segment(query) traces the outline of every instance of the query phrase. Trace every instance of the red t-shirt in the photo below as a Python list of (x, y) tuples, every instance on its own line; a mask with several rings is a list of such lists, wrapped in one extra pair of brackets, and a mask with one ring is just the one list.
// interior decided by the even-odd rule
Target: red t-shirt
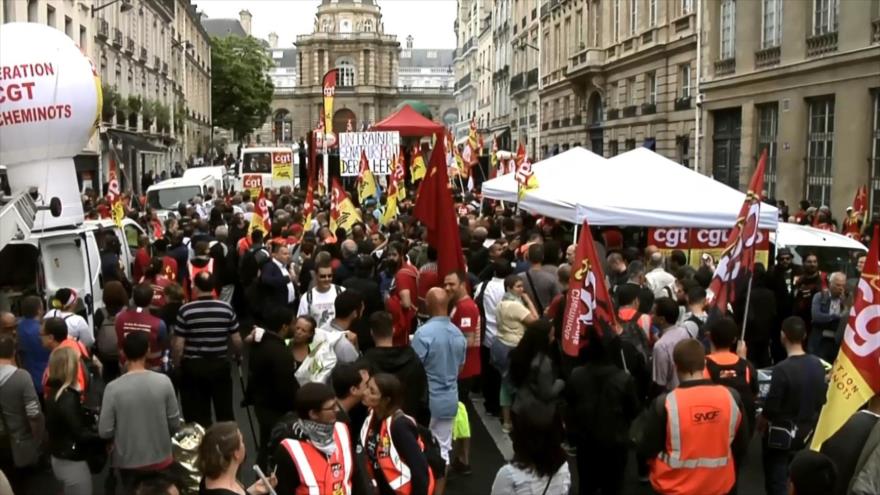
[[(418, 272), (413, 265), (406, 263), (396, 272), (390, 291), (390, 296), (386, 303), (386, 309), (392, 315), (393, 325), (393, 345), (398, 346), (404, 346), (409, 345), (409, 336), (412, 332), (412, 322), (416, 315), (416, 311), (418, 292)], [(401, 290), (409, 290), (411, 305), (409, 309), (403, 309), (399, 296)]]
[(467, 342), (465, 362), (459, 374), (459, 378), (463, 379), (481, 374), (480, 349), (480, 334), (481, 328), (480, 313), (477, 305), (471, 297), (466, 297), (456, 302), (450, 316), (451, 322), (460, 329), (466, 338)]
[(144, 248), (140, 248), (136, 251), (133, 269), (133, 279), (139, 280), (143, 277), (145, 270), (150, 263), (150, 256), (145, 247)]

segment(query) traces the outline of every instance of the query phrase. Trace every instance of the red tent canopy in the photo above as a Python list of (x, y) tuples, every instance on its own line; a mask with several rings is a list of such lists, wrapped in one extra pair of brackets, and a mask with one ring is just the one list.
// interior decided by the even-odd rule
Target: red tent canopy
[(379, 122), (372, 126), (371, 130), (376, 131), (398, 131), (402, 137), (415, 137), (428, 136), (444, 132), (444, 127), (440, 124), (428, 119), (416, 111), (409, 105), (404, 105), (401, 109)]

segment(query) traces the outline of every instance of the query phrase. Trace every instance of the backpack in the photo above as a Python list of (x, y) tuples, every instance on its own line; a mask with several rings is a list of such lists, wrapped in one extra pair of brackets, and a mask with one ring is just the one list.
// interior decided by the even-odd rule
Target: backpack
[[(706, 369), (713, 383), (725, 386), (738, 392), (742, 400), (745, 409), (744, 414), (747, 418), (750, 425), (754, 423), (755, 417), (755, 398), (747, 378), (748, 368), (748, 362), (743, 359), (739, 359), (735, 364), (723, 365), (719, 364), (707, 357), (706, 362)], [(758, 379), (754, 375), (751, 379)]]
[[(446, 463), (441, 454), (441, 449), (439, 443), (431, 430), (423, 425), (420, 424), (411, 418), (408, 418), (412, 421), (423, 447), (422, 451), (425, 456), (428, 465), (431, 470), (435, 481), (444, 478), (446, 473)], [(397, 414), (403, 414), (400, 410)]]
[(695, 324), (697, 328), (697, 333), (692, 337), (701, 342), (704, 346), (708, 354), (709, 344), (709, 339), (708, 335), (704, 332), (705, 322), (692, 314), (681, 323), (690, 322)]
[(631, 320), (623, 322), (623, 327), (620, 336), (621, 341), (631, 344), (642, 357), (645, 363), (649, 362), (651, 355), (647, 338), (644, 332), (638, 323), (643, 314), (636, 312)]
[(585, 399), (573, 405), (574, 414), (579, 424), (578, 430), (583, 430), (582, 437), (603, 445), (616, 444), (626, 444), (629, 439), (627, 426), (623, 417), (624, 412), (621, 406), (620, 395), (616, 390), (624, 390), (625, 381), (628, 375), (617, 370), (609, 376), (601, 377), (597, 375), (593, 376), (581, 397)]
[[(110, 315), (106, 308), (100, 308), (98, 314), (96, 314), (96, 324), (98, 324), (95, 334), (95, 344), (97, 349), (97, 353), (103, 358), (109, 360), (119, 360), (119, 352), (118, 337), (116, 332), (115, 323), (116, 315)], [(98, 318), (100, 318), (101, 322), (97, 322)]]
[(330, 375), (337, 362), (337, 357), (335, 351), (335, 345), (345, 336), (342, 332), (328, 331), (321, 329), (316, 329), (316, 333), (312, 345), (310, 352), (296, 371), (295, 376), (301, 386), (311, 382), (328, 383)]
[[(240, 261), (239, 272), (239, 279), (244, 287), (250, 286), (256, 280), (259, 275), (259, 271), (264, 264), (269, 261), (269, 257), (265, 255), (265, 249), (261, 246), (253, 246), (245, 252)], [(260, 251), (263, 251), (262, 256)]]

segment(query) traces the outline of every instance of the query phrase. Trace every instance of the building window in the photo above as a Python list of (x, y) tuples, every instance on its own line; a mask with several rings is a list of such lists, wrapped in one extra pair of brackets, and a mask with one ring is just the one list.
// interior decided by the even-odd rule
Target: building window
[(635, 104), (636, 83), (636, 79), (633, 77), (628, 80), (627, 85), (628, 90), (627, 93), (628, 98), (627, 103), (628, 106), (634, 106)]
[(609, 143), (609, 158), (612, 157), (616, 156), (619, 152), (618, 145), (618, 141), (616, 140), (611, 140)]
[[(34, 23), (38, 22), (38, 0), (28, 0), (27, 7), (28, 22)], [(4, 0), (4, 6), (8, 3)]]
[(871, 194), (872, 208), (871, 210), (873, 218), (880, 214), (880, 88), (873, 90), (872, 151), (871, 155), (872, 159), (872, 190)]
[(633, 150), (635, 147), (635, 139), (628, 139), (626, 140), (625, 141), (625, 150), (628, 151)]
[(693, 9), (693, 0), (680, 0), (680, 10), (682, 15), (685, 15), (691, 13)]
[(47, 25), (54, 28), (56, 27), (56, 17), (55, 8), (51, 6), (47, 5)]
[(763, 24), (762, 31), (762, 48), (776, 47), (780, 45), (782, 25), (782, 10), (783, 0), (762, 0), (762, 7), (763, 11), (762, 20)]
[(833, 161), (834, 115), (835, 100), (833, 96), (808, 100), (809, 111), (808, 134), (807, 167), (807, 186), (806, 197), (815, 205), (830, 205)]
[(366, 32), (372, 32), (373, 30), (373, 25), (372, 20), (368, 19), (366, 21), (365, 19), (363, 26), (363, 30)]
[(689, 135), (683, 135), (681, 136), (676, 136), (676, 144), (677, 158), (679, 163), (685, 167), (690, 168), (689, 155), (689, 146), (690, 140)]
[(720, 23), (721, 27), (720, 34), (720, 58), (723, 60), (734, 58), (735, 30), (735, 4), (734, 0), (723, 0), (721, 4), (720, 13)]
[(648, 0), (649, 17), (648, 21), (649, 27), (654, 27), (657, 23), (657, 0)]
[(575, 32), (574, 30), (575, 37), (576, 49), (580, 50), (583, 48), (584, 40), (584, 35), (583, 20), (584, 10), (577, 10), (575, 14)]
[(73, 27), (73, 22), (71, 18), (67, 16), (65, 16), (65, 27), (64, 25), (65, 34), (72, 39), (74, 38)]
[(645, 87), (646, 103), (651, 104), (656, 104), (657, 88), (657, 80), (655, 72), (651, 72), (646, 75), (645, 83)]
[(813, 0), (813, 35), (819, 35), (838, 31), (838, 24), (839, 0)]
[(353, 61), (346, 59), (341, 59), (336, 61), (336, 67), (338, 70), (338, 79), (337, 83), (339, 87), (351, 87), (355, 86), (355, 67)]
[(612, 21), (613, 25), (613, 41), (616, 42), (619, 40), (620, 26), (620, 2), (616, 0), (613, 4), (613, 17)]
[(79, 27), (79, 47), (86, 53), (88, 53), (88, 49), (87, 42), (88, 44), (87, 28), (81, 24)]
[(636, 34), (638, 25), (638, 5), (641, 0), (630, 0), (629, 19), (629, 32), (631, 36)]
[(624, 80), (619, 83), (617, 94), (617, 108), (619, 109), (626, 105), (628, 98), (628, 94), (627, 82), (628, 81)]
[(682, 64), (679, 69), (679, 73), (680, 96), (683, 98), (689, 98), (691, 95), (691, 69), (690, 64)]
[(757, 156), (759, 157), (766, 148), (768, 155), (768, 159), (764, 177), (765, 187), (768, 197), (775, 198), (776, 191), (777, 171), (776, 159), (777, 153), (778, 113), (778, 105), (776, 102), (758, 106), (758, 143)]

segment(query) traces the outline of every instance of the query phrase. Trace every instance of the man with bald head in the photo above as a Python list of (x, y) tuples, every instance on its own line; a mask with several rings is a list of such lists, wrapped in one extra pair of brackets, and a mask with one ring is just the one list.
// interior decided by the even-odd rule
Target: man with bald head
[(444, 288), (431, 288), (426, 295), (426, 304), (430, 319), (415, 332), (412, 342), (412, 347), (422, 362), (428, 379), (429, 397), (429, 407), (431, 414), (430, 428), (438, 441), (443, 459), (449, 464), (449, 454), (452, 444), (452, 423), (457, 411), (458, 399), (457, 377), (465, 361), (466, 340), (463, 334), (451, 321), (448, 315), (448, 306), (449, 298)]
[(7, 312), (0, 312), (0, 334), (6, 334), (10, 335), (14, 338), (16, 337), (17, 323), (16, 317), (13, 313)]
[(358, 245), (353, 239), (345, 239), (340, 246), (342, 260), (339, 267), (335, 270), (334, 277), (334, 283), (341, 285), (347, 279), (355, 275), (357, 269), (358, 253)]

